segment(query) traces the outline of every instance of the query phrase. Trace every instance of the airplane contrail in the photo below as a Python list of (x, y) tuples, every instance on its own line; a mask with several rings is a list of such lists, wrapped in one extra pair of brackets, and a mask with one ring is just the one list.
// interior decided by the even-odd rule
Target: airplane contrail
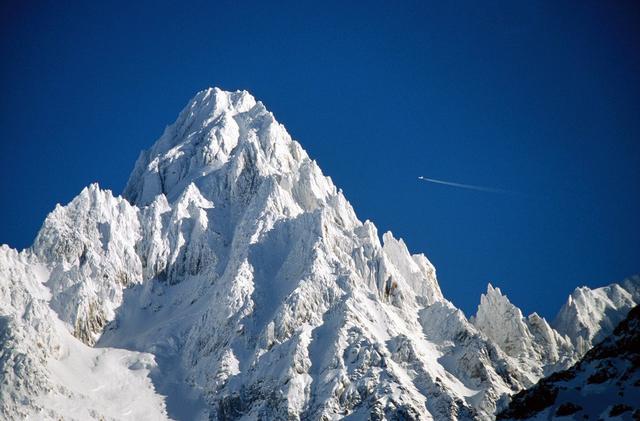
[(419, 176), (418, 179), (423, 181), (455, 187), (461, 188), (478, 191), (495, 193), (508, 194), (515, 193), (510, 191), (506, 190), (488, 187), (475, 185), (465, 184), (447, 181), (429, 178), (423, 176)]

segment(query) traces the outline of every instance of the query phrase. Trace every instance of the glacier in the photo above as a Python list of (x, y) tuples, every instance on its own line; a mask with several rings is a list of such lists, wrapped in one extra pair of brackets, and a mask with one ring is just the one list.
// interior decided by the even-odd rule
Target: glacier
[(3, 245), (0, 251), (0, 367), (4, 379), (0, 387), (0, 414), (7, 419), (37, 418), (54, 419), (276, 419), (323, 420), (344, 419), (487, 420), (508, 403), (510, 396), (552, 372), (568, 368), (621, 321), (639, 300), (640, 279), (636, 277), (604, 289), (577, 289), (552, 325), (536, 314), (527, 317), (497, 289), (490, 285), (474, 317), (468, 318), (442, 295), (433, 264), (422, 254), (411, 254), (404, 242), (388, 232), (380, 236), (373, 222), (359, 220), (348, 200), (261, 102), (245, 91), (228, 92), (211, 87), (197, 94), (151, 148), (140, 154), (121, 197), (92, 183), (66, 206), (57, 206), (47, 217), (32, 246), (20, 252)]

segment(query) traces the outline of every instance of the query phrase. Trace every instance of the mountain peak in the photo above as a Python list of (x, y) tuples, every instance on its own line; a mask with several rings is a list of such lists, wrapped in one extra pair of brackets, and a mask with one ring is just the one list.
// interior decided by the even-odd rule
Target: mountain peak
[(567, 301), (560, 310), (553, 323), (553, 327), (562, 334), (571, 337), (580, 355), (584, 354), (592, 346), (613, 330), (614, 326), (621, 321), (629, 310), (640, 302), (640, 277), (635, 276), (625, 280), (619, 284), (613, 284), (599, 288), (591, 289), (587, 287), (578, 287), (572, 292)]
[[(566, 355), (563, 343), (542, 317), (522, 318), (522, 312), (489, 283), (473, 325), (442, 295), (433, 266), (423, 254), (411, 254), (405, 242), (386, 231), (381, 238), (372, 222), (361, 223), (346, 198), (262, 104), (245, 91), (228, 92), (211, 87), (197, 94), (151, 148), (141, 154), (121, 198), (94, 184), (83, 190), (69, 205), (57, 207), (47, 218), (32, 247), (22, 255), (0, 248), (0, 309), (10, 309), (0, 316), (0, 335), (19, 337), (31, 355), (45, 355), (10, 374), (9, 379), (24, 379), (50, 391), (72, 412), (81, 400), (95, 417), (112, 418), (111, 409), (119, 411), (127, 397), (144, 395), (153, 412), (137, 407), (154, 419), (331, 419), (340, 418), (490, 420), (500, 397), (530, 384)], [(44, 393), (26, 385), (12, 402), (25, 407), (21, 419), (41, 409), (25, 402)], [(83, 361), (76, 375), (55, 376), (55, 364)], [(20, 380), (0, 384), (0, 395), (9, 395)], [(50, 404), (44, 406), (53, 419), (66, 417)], [(16, 411), (0, 404), (0, 417)], [(61, 338), (66, 349), (46, 339)], [(96, 374), (85, 388), (86, 373)]]
[[(261, 175), (290, 172), (308, 157), (297, 143), (293, 141), (284, 128), (264, 106), (246, 91), (224, 91), (218, 88), (209, 88), (197, 93), (180, 112), (175, 122), (169, 126), (151, 148), (140, 154), (123, 194), (131, 202), (138, 205), (148, 205), (159, 194), (165, 194), (171, 202), (177, 198), (186, 186), (224, 168), (232, 172), (240, 170), (250, 164)], [(237, 162), (233, 165), (234, 157)]]
[(476, 316), (472, 319), (472, 323), (503, 350), (506, 354), (523, 362), (523, 366), (532, 374), (531, 379), (535, 379), (547, 370), (554, 369), (556, 365), (563, 366), (569, 361), (572, 355), (572, 350), (566, 339), (553, 330), (546, 321), (535, 313), (525, 318), (519, 308), (510, 302), (507, 296), (502, 294), (500, 288), (495, 288), (489, 283), (487, 287), (487, 293), (482, 295)]

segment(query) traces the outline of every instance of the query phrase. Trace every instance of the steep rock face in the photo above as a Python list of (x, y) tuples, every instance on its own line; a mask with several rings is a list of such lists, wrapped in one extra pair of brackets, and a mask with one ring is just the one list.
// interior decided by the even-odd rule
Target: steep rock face
[(573, 362), (574, 350), (569, 338), (561, 336), (558, 332), (551, 328), (546, 321), (535, 313), (525, 318), (520, 309), (513, 305), (506, 296), (502, 294), (499, 288), (495, 288), (489, 283), (487, 293), (482, 295), (476, 316), (472, 319), (472, 323), (494, 343), (509, 356), (517, 360), (519, 366), (523, 367), (529, 373), (531, 381), (551, 372), (568, 366)]
[(498, 415), (498, 419), (558, 419), (569, 416), (575, 419), (621, 419), (630, 420), (640, 418), (640, 307), (635, 307), (615, 329), (612, 334), (585, 354), (581, 360), (568, 370), (559, 372), (541, 380), (536, 386), (515, 395), (508, 408)]
[(634, 276), (620, 283), (594, 289), (583, 287), (577, 288), (569, 297), (566, 303), (560, 310), (553, 323), (554, 328), (561, 333), (570, 337), (579, 355), (583, 355), (595, 344), (611, 333), (616, 325), (622, 321), (630, 309), (640, 303), (640, 276)]

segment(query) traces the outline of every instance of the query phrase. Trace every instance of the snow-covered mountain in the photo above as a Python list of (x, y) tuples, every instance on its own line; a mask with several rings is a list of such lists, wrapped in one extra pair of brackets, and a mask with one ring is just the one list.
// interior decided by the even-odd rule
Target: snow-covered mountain
[(532, 382), (549, 373), (568, 366), (574, 361), (575, 355), (574, 348), (569, 337), (563, 336), (550, 326), (545, 319), (534, 313), (525, 318), (520, 309), (513, 305), (501, 291), (489, 284), (486, 294), (483, 294), (475, 317), (470, 318), (473, 324), (508, 355), (517, 360), (520, 367), (524, 368)]
[(527, 373), (533, 382), (540, 378), (556, 371), (568, 368), (596, 344), (612, 333), (616, 325), (625, 318), (629, 310), (640, 303), (640, 276), (634, 276), (620, 283), (594, 289), (579, 287), (570, 295), (567, 302), (560, 310), (553, 323), (549, 324), (546, 320), (535, 313), (524, 317), (520, 309), (513, 305), (501, 291), (489, 284), (486, 293), (481, 296), (481, 301), (475, 316), (470, 319), (474, 326), (509, 356), (517, 360), (517, 365)]
[(640, 416), (640, 306), (636, 306), (608, 337), (587, 352), (581, 360), (568, 370), (557, 372), (542, 380), (532, 388), (518, 393), (513, 399), (508, 408), (498, 415), (498, 419), (528, 419), (543, 420), (560, 419), (637, 420)]
[(558, 314), (554, 322), (554, 326), (558, 332), (571, 338), (578, 353), (582, 355), (611, 333), (616, 326), (625, 318), (629, 310), (640, 303), (640, 276), (635, 276), (617, 284), (612, 284), (601, 288), (591, 289), (584, 287), (576, 288)]
[(540, 377), (575, 362), (584, 347), (612, 326), (602, 321), (623, 318), (640, 291), (640, 278), (631, 279), (621, 292), (609, 294), (606, 302), (573, 298), (572, 305), (559, 316), (554, 329), (536, 314), (527, 318), (496, 289), (490, 287), (472, 321), (442, 295), (433, 266), (423, 254), (411, 254), (403, 241), (386, 232), (381, 238), (372, 222), (360, 222), (342, 193), (266, 109), (248, 93), (208, 89), (197, 94), (151, 148), (140, 155), (121, 198), (92, 184), (66, 206), (59, 206), (48, 216), (32, 247), (19, 253), (4, 246), (0, 251), (0, 368), (4, 379), (0, 387), (1, 416), (5, 418), (126, 419), (427, 419), (490, 419), (511, 394), (534, 384)]

